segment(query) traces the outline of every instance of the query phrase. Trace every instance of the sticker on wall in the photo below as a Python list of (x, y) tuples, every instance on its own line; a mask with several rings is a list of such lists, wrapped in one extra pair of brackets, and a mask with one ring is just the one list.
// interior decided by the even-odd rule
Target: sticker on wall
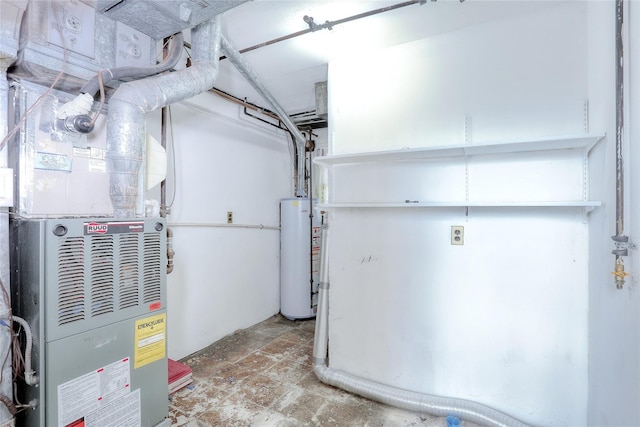
[(86, 417), (104, 406), (114, 402), (130, 393), (130, 358), (128, 357), (59, 385), (57, 389), (58, 401), (58, 426), (85, 426)]
[(105, 156), (106, 150), (101, 148), (92, 147), (90, 148), (91, 158), (93, 159), (104, 160)]
[(90, 159), (89, 162), (89, 166), (88, 168), (90, 172), (106, 173), (107, 172), (107, 168), (106, 161), (102, 160)]
[(72, 168), (72, 161), (68, 156), (61, 154), (41, 152), (37, 152), (35, 156), (35, 169), (67, 172), (71, 172)]
[(135, 338), (134, 361), (134, 368), (136, 369), (156, 361), (163, 359), (166, 355), (166, 313), (142, 319), (135, 322)]
[(77, 147), (73, 147), (73, 157), (90, 158), (91, 156), (91, 149), (89, 148)]
[(34, 183), (35, 190), (39, 192), (46, 192), (54, 188), (58, 185), (59, 179), (55, 177), (39, 177)]

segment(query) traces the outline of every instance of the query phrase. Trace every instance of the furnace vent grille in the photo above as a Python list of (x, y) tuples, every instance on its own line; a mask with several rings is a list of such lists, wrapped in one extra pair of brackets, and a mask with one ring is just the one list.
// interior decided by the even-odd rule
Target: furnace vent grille
[(139, 265), (138, 250), (139, 240), (137, 235), (131, 234), (122, 236), (121, 240), (119, 281), (120, 287), (119, 309), (124, 309), (140, 305), (139, 298)]
[(161, 243), (159, 234), (145, 234), (144, 239), (144, 303), (150, 303), (160, 301), (161, 297), (162, 283), (160, 271), (161, 267)]
[(111, 234), (100, 234), (66, 235), (62, 237), (56, 237), (56, 248), (57, 264), (54, 270), (57, 281), (49, 280), (44, 292), (53, 297), (48, 309), (53, 316), (57, 315), (54, 326), (62, 328), (54, 332), (52, 336), (75, 333), (95, 327), (100, 324), (106, 324), (144, 314), (160, 309), (164, 303), (164, 233), (152, 231), (153, 232), (115, 232)]
[(85, 319), (85, 279), (84, 256), (84, 239), (81, 237), (70, 237), (62, 240), (59, 247), (58, 260), (58, 266), (59, 270), (58, 279), (58, 324), (62, 325)]
[(114, 312), (114, 291), (113, 287), (114, 279), (114, 240), (112, 235), (107, 235), (103, 236), (93, 236), (91, 239), (91, 316), (94, 317), (103, 314)]

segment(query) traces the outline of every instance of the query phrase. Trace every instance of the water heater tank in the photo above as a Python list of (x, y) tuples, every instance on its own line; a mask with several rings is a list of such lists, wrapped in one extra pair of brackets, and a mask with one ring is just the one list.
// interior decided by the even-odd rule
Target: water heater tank
[[(310, 202), (308, 198), (281, 199), (280, 209), (281, 239), (280, 261), (281, 283), (280, 288), (281, 314), (289, 319), (303, 319), (315, 317), (317, 308), (317, 294), (319, 275), (320, 241), (320, 215), (310, 208)], [(309, 217), (313, 213), (313, 220)]]

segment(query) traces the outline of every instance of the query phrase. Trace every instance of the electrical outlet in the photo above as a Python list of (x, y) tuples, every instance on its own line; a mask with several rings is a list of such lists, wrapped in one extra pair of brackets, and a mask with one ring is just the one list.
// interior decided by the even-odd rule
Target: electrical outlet
[(232, 211), (228, 211), (227, 214), (227, 222), (228, 224), (232, 224), (233, 222), (233, 213)]
[(464, 226), (451, 226), (451, 245), (463, 245), (464, 243)]

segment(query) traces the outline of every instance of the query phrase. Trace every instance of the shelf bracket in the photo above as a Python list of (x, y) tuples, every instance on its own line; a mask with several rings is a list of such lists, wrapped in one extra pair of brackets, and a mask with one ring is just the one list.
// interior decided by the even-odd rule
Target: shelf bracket
[(583, 208), (583, 217), (582, 222), (585, 224), (589, 223), (588, 222), (588, 217), (590, 213), (594, 210), (595, 206), (586, 206), (584, 207)]
[(583, 159), (582, 163), (583, 171), (583, 183), (582, 181), (583, 189), (583, 200), (589, 200), (589, 159), (588, 154), (589, 152), (586, 148), (583, 152)]

